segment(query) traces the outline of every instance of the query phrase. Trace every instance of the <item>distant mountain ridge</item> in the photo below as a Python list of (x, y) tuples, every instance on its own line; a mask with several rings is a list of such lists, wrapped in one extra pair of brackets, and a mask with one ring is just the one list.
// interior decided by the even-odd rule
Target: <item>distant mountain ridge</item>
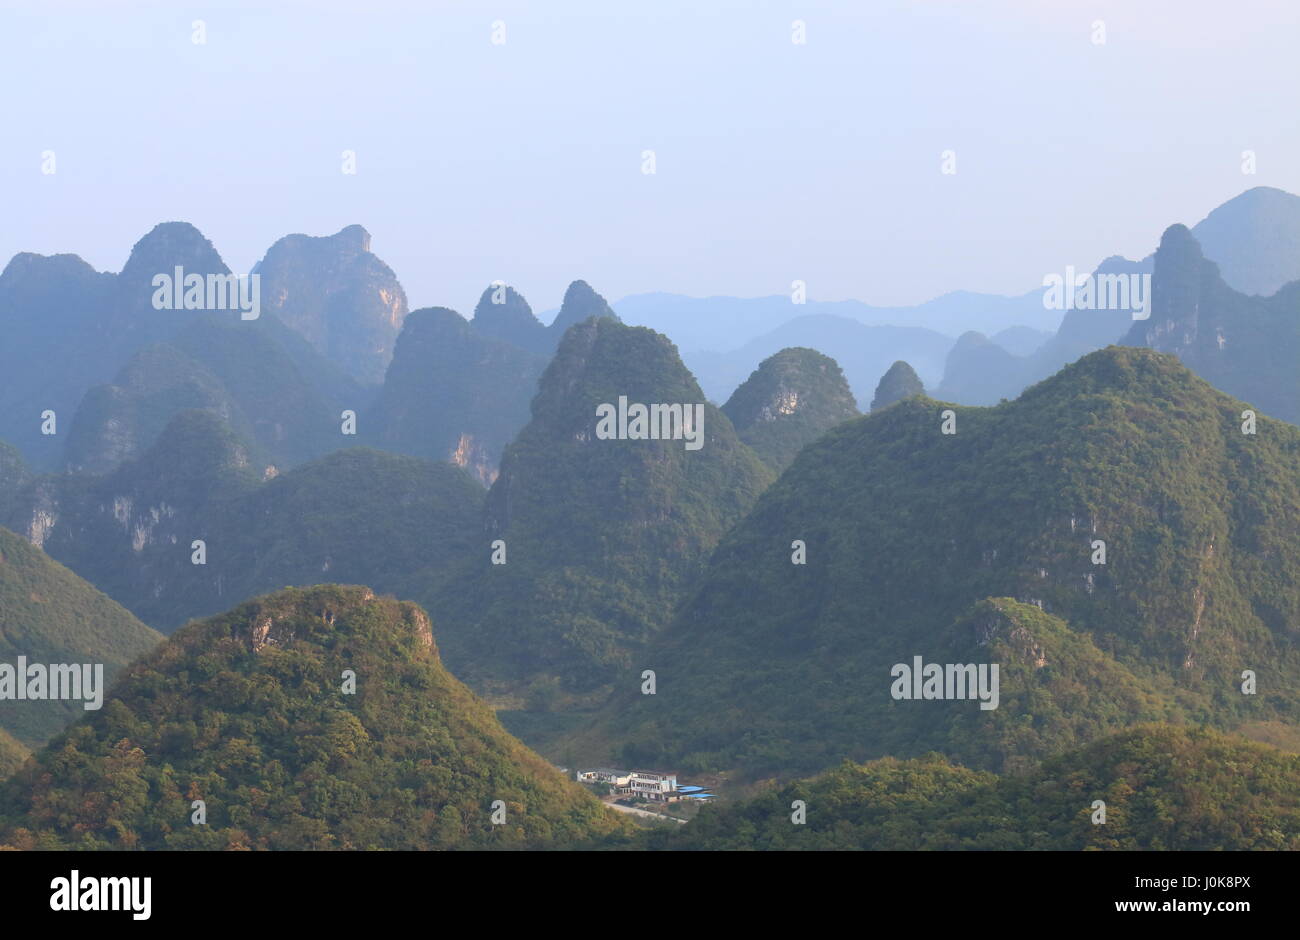
[[(75, 255), (16, 255), (0, 275), (0, 327), (7, 336), (0, 353), (0, 438), (18, 447), (32, 466), (46, 470), (61, 468), (67, 461), (103, 472), (149, 446), (150, 436), (178, 410), (170, 401), (211, 407), (230, 419), (232, 398), (246, 411), (252, 400), (235, 386), (240, 379), (262, 388), (276, 387), (279, 407), (304, 409), (308, 424), (316, 420), (314, 399), (334, 412), (338, 396), (358, 410), (369, 400), (358, 384), (296, 333), (277, 320), (273, 307), (320, 310), (313, 276), (289, 276), (297, 261), (278, 251), (266, 271), (269, 294), (257, 319), (243, 320), (241, 308), (218, 311), (155, 309), (156, 276), (172, 278), (179, 267), (185, 277), (232, 274), (210, 241), (189, 222), (161, 222), (135, 244), (120, 274), (97, 272)], [(184, 381), (185, 368), (174, 356), (157, 377), (137, 369), (125, 387), (107, 388), (141, 350), (170, 343), (213, 373), (228, 386), (218, 389), (207, 375), (195, 375), (197, 386)], [(365, 308), (367, 267), (364, 260), (340, 272), (326, 264), (321, 270), (338, 304), (349, 310)], [(262, 442), (278, 459), (299, 460), (315, 455), (308, 429), (289, 429), (266, 427)], [(92, 392), (73, 453), (68, 452), (68, 435), (87, 392)], [(354, 253), (369, 238), (357, 227), (338, 233)], [(196, 323), (233, 327), (227, 334), (210, 334), (194, 343)], [(55, 413), (55, 433), (43, 433), (46, 412)], [(154, 401), (142, 404), (136, 393), (142, 391)], [(286, 446), (276, 435), (297, 437)], [(261, 402), (274, 412), (276, 400)], [(374, 295), (393, 291), (391, 283)]]
[(1171, 353), (1216, 387), (1259, 407), (1264, 413), (1300, 424), (1300, 281), (1293, 282), (1269, 297), (1246, 296), (1225, 285), (1217, 265), (1205, 258), (1192, 232), (1179, 224), (1166, 230), (1156, 257), (1154, 280), (1155, 300), (1150, 319), (1133, 322), (1125, 342)]
[[(715, 550), (692, 594), (641, 660), (658, 673), (659, 695), (618, 694), (581, 746), (614, 746), (604, 759), (751, 773), (817, 769), (843, 757), (909, 756), (939, 749), (973, 765), (1010, 770), (1133, 721), (1196, 715), (1225, 727), (1287, 717), (1300, 701), (1300, 662), (1296, 650), (1300, 593), (1300, 428), (1262, 416), (1254, 435), (1241, 433), (1243, 404), (1216, 391), (1168, 354), (1114, 345), (1081, 359), (1012, 401), (990, 409), (960, 408), (916, 396), (838, 426), (805, 449)], [(1004, 662), (1002, 707), (986, 713), (971, 703), (898, 703), (889, 696), (890, 667), (922, 653), (930, 663)], [(1267, 695), (1242, 695), (1241, 670), (1259, 668), (1270, 674)]]
[(843, 371), (861, 410), (868, 409), (873, 391), (880, 377), (895, 360), (908, 360), (922, 377), (936, 383), (943, 372), (943, 362), (953, 344), (949, 337), (924, 328), (891, 326), (868, 326), (843, 317), (819, 314), (800, 317), (754, 339), (738, 349), (725, 353), (698, 352), (685, 354), (683, 358), (711, 400), (725, 401), (761, 361), (785, 348), (810, 348), (833, 358)]
[[(1219, 208), (1191, 230), (1177, 224), (1166, 229), (1156, 252), (1139, 262), (1114, 257), (1104, 260), (1092, 277), (1111, 275), (1150, 277), (1151, 292), (1145, 317), (1137, 318), (1134, 308), (1068, 310), (1057, 333), (1028, 355), (1014, 355), (977, 332), (964, 333), (950, 351), (936, 395), (965, 404), (986, 405), (1011, 397), (1086, 353), (1117, 341), (1172, 352), (1221, 390), (1259, 405), (1267, 414), (1295, 423), (1300, 421), (1300, 319), (1300, 253), (1288, 247), (1300, 239), (1300, 197), (1261, 187), (1247, 192)], [(1288, 275), (1292, 280), (1267, 296), (1253, 296), (1230, 286), (1198, 242), (1198, 233), (1213, 241), (1230, 261), (1238, 281), (1266, 289)], [(1257, 249), (1258, 264), (1253, 266), (1234, 238)], [(1252, 225), (1261, 216), (1273, 226), (1262, 231)]]
[(1226, 284), (1238, 292), (1249, 295), (1270, 296), (1287, 284), (1300, 279), (1300, 197), (1277, 188), (1260, 186), (1248, 190), (1218, 207), (1191, 228), (1191, 232), (1208, 258), (1216, 263)]
[(547, 360), (541, 355), (507, 340), (483, 334), (458, 314), (444, 307), (416, 310), (407, 317), (381, 391), (363, 419), (363, 440), (388, 450), (452, 462), (465, 468), (486, 486), (496, 477), (503, 450), (527, 422), (529, 405)]
[(490, 285), (482, 295), (470, 322), (446, 307), (422, 309), (409, 316), (398, 339), (398, 348), (378, 395), (365, 418), (363, 439), (381, 448), (452, 462), (465, 468), (486, 486), (495, 480), (504, 449), (529, 420), (529, 406), (538, 391), (538, 380), (569, 326), (590, 318), (619, 320), (601, 296), (580, 279), (569, 284), (560, 313), (548, 328), (538, 321), (524, 297), (502, 282)]
[[(1060, 320), (1060, 312), (1043, 309), (1040, 290), (1013, 297), (956, 291), (914, 306), (873, 306), (857, 300), (794, 302), (789, 295), (743, 298), (720, 296), (700, 298), (668, 293), (629, 295), (613, 306), (628, 323), (648, 326), (672, 336), (687, 356), (697, 352), (729, 352), (800, 317), (838, 317), (870, 326), (923, 329), (951, 336), (970, 328), (972, 320), (991, 333), (1016, 325), (1054, 331)], [(821, 350), (830, 355), (837, 350)]]

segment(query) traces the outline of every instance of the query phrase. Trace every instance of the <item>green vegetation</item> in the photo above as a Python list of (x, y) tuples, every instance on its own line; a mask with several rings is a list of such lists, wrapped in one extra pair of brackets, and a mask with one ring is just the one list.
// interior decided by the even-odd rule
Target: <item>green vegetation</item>
[[(430, 569), (420, 583), (435, 587), (451, 565), (470, 552), (484, 491), (461, 470), (447, 464), (360, 449), (340, 451), (264, 482), (250, 465), (246, 446), (211, 412), (193, 411), (177, 415), (148, 453), (103, 477), (67, 476), (41, 479), (28, 488), (10, 524), (26, 531), (35, 517), (53, 520), (42, 536), (45, 550), (158, 629), (168, 633), (192, 617), (211, 615), (237, 600), (280, 587), (338, 580), (373, 584), (380, 591), (394, 590), (419, 569)], [(196, 538), (206, 542), (206, 565), (193, 565), (191, 544)]]
[(370, 235), (361, 225), (350, 225), (331, 236), (315, 237), (295, 233), (282, 238), (270, 247), (256, 269), (262, 280), (262, 299), (267, 311), (307, 341), (318, 356), (362, 382), (373, 385), (381, 382), (408, 307), (405, 292), (391, 268), (370, 251)]
[(456, 312), (445, 308), (416, 310), (407, 316), (381, 393), (362, 423), (362, 439), (384, 449), (439, 460), (453, 460), (488, 486), (495, 477), (502, 452), (528, 420), (530, 403), (546, 358), (506, 341), (481, 334)]
[[(1000, 777), (956, 766), (936, 754), (908, 761), (886, 758), (863, 765), (848, 762), (815, 779), (793, 783), (759, 797), (734, 804), (702, 807), (694, 822), (674, 830), (656, 830), (642, 837), (648, 847), (681, 850), (1293, 850), (1300, 849), (1300, 757), (1204, 729), (1150, 725), (1125, 731), (1050, 760), (1030, 773)], [(792, 801), (806, 802), (806, 824), (791, 823)], [(1094, 800), (1105, 801), (1106, 824), (1093, 824)]]
[(592, 318), (608, 319), (621, 323), (620, 319), (606, 300), (583, 280), (576, 280), (571, 283), (566, 290), (560, 309), (553, 321), (547, 328), (551, 341), (551, 348), (556, 348), (562, 343), (567, 332), (571, 327)]
[[(29, 663), (103, 663), (106, 683), (130, 661), (155, 646), (162, 638), (102, 593), (14, 533), (0, 527), (0, 661), (14, 666), (17, 656), (26, 656)], [(0, 731), (14, 736), (0, 735), (0, 779), (7, 775), (2, 769), (20, 756), (14, 745), (38, 746), (70, 722), (86, 714), (82, 701), (0, 701)]]
[(0, 780), (6, 779), (18, 769), (30, 754), (30, 750), (0, 726)]
[(779, 473), (790, 463), (801, 449), (836, 424), (859, 415), (851, 390), (835, 360), (811, 349), (792, 346), (768, 357), (733, 394), (721, 410), (730, 419), (742, 442), (750, 446), (767, 465)]
[[(754, 775), (813, 772), (840, 761), (947, 751), (983, 769), (1015, 769), (1130, 722), (1159, 718), (1232, 728), (1247, 722), (1300, 720), (1300, 668), (1295, 643), (1300, 604), (1300, 429), (1262, 417), (1255, 436), (1240, 433), (1242, 405), (1215, 391), (1167, 354), (1112, 346), (1079, 361), (1016, 400), (991, 409), (956, 408), (956, 434), (941, 434), (941, 404), (917, 397), (840, 426), (806, 448), (714, 552), (707, 572), (672, 624), (639, 662), (657, 671), (659, 695), (620, 691), (601, 726), (571, 744), (585, 754), (602, 747), (605, 760), (672, 765), (683, 771), (739, 769)], [(895, 701), (889, 695), (891, 666), (917, 655), (927, 662), (1005, 662), (1002, 707), (981, 712), (975, 702)], [(996, 626), (992, 650), (969, 638), (988, 619)], [(806, 541), (808, 564), (791, 564), (791, 541)], [(1241, 694), (1242, 671), (1258, 674), (1258, 695)], [(1094, 564), (1095, 541), (1105, 541), (1106, 564)]]
[(350, 379), (269, 315), (252, 323), (209, 314), (194, 316), (166, 343), (147, 346), (135, 353), (110, 385), (95, 386), (86, 393), (75, 414), (67, 444), (66, 466), (102, 475), (145, 453), (180, 412), (192, 409), (205, 409), (226, 422), (249, 447), (250, 460), (261, 466), (274, 462), (281, 470), (335, 449), (345, 440), (340, 434), (340, 413), (345, 406), (356, 410), (365, 399)]
[(0, 440), (0, 520), (6, 519), (13, 506), (17, 492), (31, 480), (32, 474), (17, 448)]
[(69, 254), (45, 256), (25, 252), (15, 255), (0, 274), (0, 326), (5, 340), (0, 344), (0, 438), (19, 448), (30, 465), (41, 469), (54, 468), (62, 457), (63, 437), (41, 434), (39, 417), (46, 409), (55, 411), (61, 424), (70, 418), (87, 387), (108, 380), (120, 364), (111, 348), (116, 338), (95, 328), (111, 301), (116, 276), (96, 271), (79, 257)]
[(895, 362), (884, 374), (877, 385), (870, 409), (872, 413), (893, 403), (915, 395), (925, 395), (924, 386), (915, 372), (907, 362), (900, 360)]
[[(33, 762), (0, 788), (0, 843), (20, 848), (144, 849), (418, 849), (566, 847), (623, 831), (628, 825), (504, 731), (489, 709), (441, 666), (427, 615), (416, 605), (377, 597), (367, 588), (326, 585), (303, 590), (290, 589), (244, 603), (228, 613), (188, 625), (124, 673), (102, 710), (81, 720), (38, 753)], [(191, 824), (192, 800), (206, 801), (206, 825)], [(496, 799), (505, 802), (505, 823), (494, 826), (490, 818)], [(344, 694), (344, 670), (355, 672), (355, 694)]]
[(1255, 406), (1265, 414), (1300, 424), (1300, 284), (1293, 281), (1269, 297), (1247, 296), (1226, 285), (1216, 264), (1204, 258), (1199, 243), (1185, 226), (1175, 225), (1166, 230), (1156, 255), (1152, 280), (1153, 304), (1149, 319), (1134, 322), (1125, 342), (1176, 354), (1187, 366), (1212, 385)]
[(525, 298), (511, 287), (501, 284), (486, 288), (476, 306), (471, 324), (474, 330), (482, 336), (504, 341), (544, 357), (549, 357), (554, 349), (555, 343), (549, 330), (537, 319)]
[[(620, 395), (641, 403), (703, 403), (705, 398), (668, 339), (647, 329), (628, 327), (611, 318), (597, 318), (572, 327), (541, 381), (530, 421), (504, 454), (500, 474), (487, 496), (484, 530), (462, 571), (441, 592), (413, 585), (412, 596), (425, 602), (448, 623), (441, 641), (451, 667), (469, 682), (495, 677), (524, 682), (553, 674), (580, 691), (621, 677), (639, 683), (640, 652), (662, 625), (719, 538), (746, 511), (771, 478), (770, 472), (737, 437), (726, 416), (706, 404), (703, 447), (687, 451), (682, 440), (599, 440), (595, 434), (597, 404), (618, 402)], [(491, 564), (491, 542), (504, 540), (507, 564)]]

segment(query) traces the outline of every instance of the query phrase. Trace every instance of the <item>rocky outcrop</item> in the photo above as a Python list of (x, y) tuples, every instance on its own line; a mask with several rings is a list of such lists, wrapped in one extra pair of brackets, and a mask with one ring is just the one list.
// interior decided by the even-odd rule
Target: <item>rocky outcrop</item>
[(300, 234), (288, 235), (275, 243), (254, 270), (261, 276), (262, 306), (309, 341), (323, 355), (366, 384), (378, 384), (383, 378), (408, 311), (406, 295), (393, 270), (370, 251), (370, 234), (359, 225), (350, 225), (330, 237), (313, 237)]
[(742, 440), (756, 451), (762, 459), (777, 471), (783, 470), (802, 448), (834, 425), (859, 415), (850, 386), (835, 360), (809, 348), (787, 348), (766, 359), (736, 391), (722, 408)]
[(1124, 342), (1171, 353), (1214, 386), (1274, 416), (1296, 423), (1300, 422), (1300, 284), (1296, 281), (1269, 297), (1246, 296), (1226, 285), (1215, 263), (1205, 258), (1195, 237), (1184, 225), (1175, 225), (1166, 230), (1156, 255), (1152, 284), (1153, 301), (1150, 318), (1134, 322)]
[(408, 316), (382, 390), (363, 421), (369, 443), (387, 450), (452, 462), (467, 469), (487, 486), (495, 480), (502, 451), (528, 420), (529, 406), (546, 360), (512, 343), (482, 335), (456, 312), (446, 308), (416, 310)]

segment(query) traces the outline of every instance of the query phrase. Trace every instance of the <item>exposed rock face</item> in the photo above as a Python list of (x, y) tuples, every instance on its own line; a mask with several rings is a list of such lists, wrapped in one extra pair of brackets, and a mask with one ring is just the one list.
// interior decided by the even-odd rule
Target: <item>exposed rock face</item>
[(498, 475), (498, 471), (495, 456), (489, 453), (487, 449), (470, 434), (461, 434), (455, 449), (449, 457), (450, 462), (465, 469), (482, 482), (489, 486), (494, 482)]
[(24, 500), (17, 500), (13, 508), (22, 510), (13, 517), (17, 520), (15, 529), (24, 533), (28, 540), (38, 549), (44, 549), (47, 539), (59, 520), (59, 505), (57, 493), (57, 485), (53, 482), (42, 479), (36, 482), (30, 492), (28, 505), (22, 505)]
[[(1183, 224), (1169, 227), (1157, 253), (1135, 262), (1115, 255), (1103, 261), (1093, 275), (1153, 275), (1148, 319), (1133, 320), (1133, 308), (1067, 309), (1056, 334), (1030, 355), (1002, 355), (996, 348), (962, 338), (951, 352), (937, 396), (944, 400), (977, 405), (993, 404), (1002, 398), (1011, 398), (1083, 355), (1114, 343), (1146, 345), (1178, 354), (1193, 369), (1226, 392), (1242, 397), (1290, 421), (1300, 420), (1300, 388), (1290, 381), (1300, 349), (1300, 285), (1300, 197), (1270, 187), (1256, 187), (1221, 205), (1189, 231)], [(1256, 360), (1255, 369), (1243, 364), (1248, 355)], [(1214, 274), (1202, 274), (1203, 265), (1214, 267)], [(1213, 329), (1199, 324), (1213, 320)]]
[[(265, 299), (225, 296), (214, 302), (217, 309), (156, 309), (160, 274), (175, 282), (178, 267), (182, 277), (230, 276), (230, 271), (208, 239), (188, 222), (167, 222), (156, 226), (136, 243), (120, 274), (98, 273), (75, 256), (17, 255), (0, 276), (0, 319), (5, 339), (0, 348), (0, 438), (20, 447), (32, 466), (49, 471), (68, 465), (103, 472), (147, 448), (166, 421), (187, 407), (208, 408), (240, 425), (229, 402), (236, 402), (249, 414), (287, 428), (281, 412), (293, 413), (283, 445), (275, 448), (276, 428), (237, 428), (288, 463), (314, 455), (321, 421), (337, 424), (336, 392), (357, 409), (369, 399), (350, 376), (260, 305), (258, 318), (243, 321), (239, 302)], [(138, 352), (163, 345), (172, 347), (171, 357), (152, 355), (135, 361), (130, 376), (122, 371)], [(56, 415), (57, 433), (40, 433), (44, 412)], [(82, 404), (76, 443), (69, 443), (69, 431)], [(177, 362), (177, 349), (192, 361)], [(351, 243), (355, 249), (365, 240), (354, 237)], [(96, 388), (113, 381), (117, 389)]]
[(103, 474), (142, 454), (154, 444), (168, 423), (184, 410), (205, 410), (216, 416), (252, 447), (257, 461), (290, 467), (336, 448), (340, 442), (338, 418), (343, 407), (358, 409), (364, 399), (355, 383), (271, 315), (245, 322), (208, 313), (195, 317), (167, 342), (147, 346), (135, 353), (110, 384), (93, 387), (85, 395), (72, 418), (64, 465), (69, 469)]
[[(1151, 710), (1203, 708), (1226, 725), (1274, 706), (1261, 699), (1255, 713), (1227, 711), (1246, 659), (1273, 663), (1271, 691), (1286, 710), (1300, 693), (1300, 663), (1295, 655), (1300, 585), (1284, 559), (1300, 557), (1300, 430), (1262, 415), (1257, 436), (1240, 433), (1242, 403), (1212, 389), (1170, 354), (1114, 345), (1080, 360), (1004, 405), (957, 411), (957, 435), (941, 434), (941, 403), (915, 396), (833, 429), (807, 447), (709, 557), (708, 568), (644, 659), (675, 684), (647, 706), (631, 683), (604, 709), (611, 721), (591, 738), (633, 743), (635, 759), (675, 765), (697, 760), (720, 770), (747, 768), (759, 775), (833, 764), (858, 747), (871, 756), (937, 750), (1004, 768), (1043, 755), (1072, 737), (1077, 741)], [(880, 691), (857, 682), (927, 650), (936, 663), (1002, 663), (1003, 704), (993, 713), (965, 710), (960, 725), (930, 723), (938, 714), (896, 708)], [(1002, 605), (1029, 633), (990, 630), (990, 609), (953, 631), (948, 626), (986, 598), (1017, 598)], [(808, 564), (792, 563), (793, 539), (806, 540)], [(1045, 690), (1058, 704), (1032, 698)]]
[(100, 474), (107, 473), (125, 461), (139, 456), (157, 437), (175, 413), (189, 408), (211, 410), (227, 422), (232, 422), (234, 408), (219, 379), (206, 368), (170, 344), (157, 344), (143, 349), (132, 358), (118, 375), (114, 384), (98, 386), (88, 391), (73, 417), (68, 438), (66, 463), (69, 470)]
[(370, 234), (359, 225), (352, 225), (329, 237), (313, 237), (300, 234), (288, 235), (275, 243), (254, 271), (261, 275), (262, 305), (308, 340), (317, 350), (359, 380), (369, 384), (379, 384), (392, 357), (394, 345), (408, 311), (406, 294), (393, 271), (370, 251)]
[[(418, 578), (427, 587), (444, 577), (450, 561), (466, 556), (477, 532), (483, 490), (469, 475), (451, 465), (359, 448), (339, 451), (281, 474), (250, 460), (247, 447), (210, 411), (193, 410), (174, 417), (149, 451), (102, 476), (43, 476), (23, 487), (1, 524), (23, 535), (146, 621), (168, 633), (192, 617), (208, 615), (232, 602), (279, 586), (317, 583), (324, 579), (374, 584), (379, 590), (407, 592), (406, 580), (427, 566), (435, 570)], [(204, 563), (193, 563), (194, 539), (205, 542)]]
[(742, 441), (752, 447), (767, 464), (779, 472), (791, 462), (800, 449), (832, 426), (859, 414), (850, 388), (838, 364), (832, 359), (812, 349), (795, 347), (782, 350), (762, 362), (757, 370), (735, 391), (722, 410), (731, 421)]
[(1300, 282), (1294, 282), (1270, 297), (1245, 296), (1225, 284), (1215, 263), (1206, 259), (1193, 235), (1183, 224), (1167, 228), (1156, 255), (1152, 284), (1153, 301), (1150, 318), (1134, 322), (1124, 342), (1173, 354), (1214, 386), (1263, 410), (1267, 414), (1296, 423), (1300, 421)]
[[(18, 779), (0, 790), (0, 847), (177, 849), (408, 850), (572, 847), (630, 827), (572, 780), (506, 733), (490, 708), (441, 666), (427, 614), (412, 605), (358, 586), (327, 584), (256, 597), (219, 616), (193, 622), (134, 663), (107, 693), (102, 711), (79, 720), (57, 747), (37, 753)], [(143, 788), (158, 780), (156, 798), (116, 801), (103, 798), (124, 781)], [(247, 776), (229, 772), (231, 753), (254, 770), (268, 769), (251, 792)], [(201, 795), (209, 814), (205, 825), (178, 824)], [(506, 821), (492, 818), (496, 799), (510, 809)], [(47, 813), (46, 806), (76, 807), (68, 813)]]
[(488, 486), (495, 480), (502, 451), (528, 421), (528, 408), (546, 360), (514, 344), (480, 334), (456, 312), (443, 307), (413, 311), (407, 318), (382, 391), (364, 420), (369, 442), (388, 450), (452, 462), (465, 468)]
[[(364, 585), (325, 591), (284, 592), (255, 599), (249, 603), (251, 609), (246, 618), (237, 619), (232, 626), (232, 637), (244, 643), (256, 654), (270, 647), (283, 647), (300, 638), (309, 639), (321, 623), (327, 628), (334, 627), (340, 614), (348, 608), (372, 604), (376, 598), (374, 591)], [(427, 615), (414, 604), (399, 603), (394, 606), (403, 623), (410, 627), (420, 646), (431, 650), (433, 643), (431, 623)], [(312, 628), (303, 630), (305, 620)]]
[[(1128, 335), (1131, 344), (1146, 346), (1183, 357), (1196, 352), (1202, 325), (1201, 295), (1222, 286), (1216, 266), (1204, 259), (1199, 245), (1185, 225), (1175, 225), (1166, 230), (1157, 253), (1153, 287), (1154, 298), (1152, 313), (1148, 320), (1134, 323)], [(1221, 331), (1223, 325), (1217, 321), (1217, 311), (1205, 310), (1205, 327), (1216, 333)]]

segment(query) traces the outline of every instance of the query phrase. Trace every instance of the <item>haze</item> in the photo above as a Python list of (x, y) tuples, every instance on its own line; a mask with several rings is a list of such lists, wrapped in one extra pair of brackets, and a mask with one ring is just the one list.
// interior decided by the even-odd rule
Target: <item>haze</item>
[[(1223, 7), (1202, 2), (881, 2), (652, 3), (161, 3), (67, 4), (7, 2), (0, 16), (0, 78), (8, 92), (0, 165), (5, 224), (0, 230), (0, 264), (18, 251), (75, 252), (101, 270), (119, 270), (134, 242), (160, 220), (188, 220), (201, 228), (236, 271), (247, 271), (276, 239), (295, 230), (320, 236), (359, 222), (405, 285), (412, 307), (448, 304), (468, 314), (484, 285), (499, 277), (517, 286), (538, 310), (554, 309), (568, 281), (583, 277), (610, 299), (647, 291), (750, 296), (789, 292), (792, 279), (804, 280), (811, 299), (913, 304), (954, 289), (1020, 294), (1069, 263), (1084, 271), (1109, 254), (1144, 257), (1170, 222), (1195, 223), (1217, 204), (1256, 184), (1300, 191), (1300, 124), (1290, 119), (1300, 75), (1295, 54), (1300, 9), (1258, 0)], [(956, 151), (957, 174), (939, 172), (944, 150)], [(357, 174), (340, 172), (344, 150), (356, 151)], [(1242, 174), (1244, 150), (1256, 152), (1257, 175)], [(806, 45), (791, 42), (793, 20), (806, 22)], [(192, 22), (206, 23), (206, 45), (192, 43)], [(57, 173), (40, 172), (46, 150), (56, 153)], [(656, 174), (642, 173), (644, 150), (655, 151)], [(1106, 44), (1092, 42), (1095, 20), (1105, 22)], [(497, 20), (505, 24), (505, 43), (491, 42)]]

